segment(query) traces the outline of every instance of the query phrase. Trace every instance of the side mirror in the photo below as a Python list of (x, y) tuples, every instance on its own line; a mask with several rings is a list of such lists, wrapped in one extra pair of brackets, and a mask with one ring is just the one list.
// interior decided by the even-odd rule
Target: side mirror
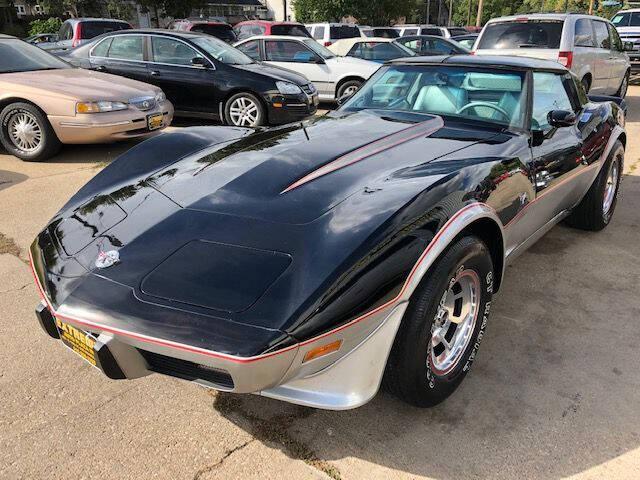
[(625, 51), (629, 52), (634, 50), (634, 43), (632, 42), (623, 42), (623, 51)]
[(196, 58), (192, 58), (191, 62), (192, 66), (195, 66), (203, 68), (210, 68), (210, 64), (208, 60), (202, 57), (194, 57)]
[(352, 97), (355, 93), (356, 92), (353, 93), (345, 94), (340, 97), (336, 100), (337, 105), (340, 106), (343, 104)]
[(577, 117), (575, 113), (571, 111), (561, 110), (553, 110), (548, 113), (547, 118), (549, 125), (555, 128), (559, 128), (573, 126), (577, 121)]

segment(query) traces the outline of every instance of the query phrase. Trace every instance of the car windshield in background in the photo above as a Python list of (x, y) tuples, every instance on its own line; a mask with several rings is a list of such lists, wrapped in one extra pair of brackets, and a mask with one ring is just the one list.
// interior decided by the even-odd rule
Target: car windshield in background
[(46, 52), (37, 47), (17, 39), (10, 39), (6, 40), (0, 40), (0, 73), (6, 73), (30, 71), (70, 68), (69, 64)]
[(464, 35), (468, 33), (464, 28), (454, 28), (450, 27), (448, 29), (451, 36), (462, 35)]
[(400, 33), (396, 30), (391, 28), (374, 28), (373, 30), (372, 28), (373, 36), (377, 37), (386, 38), (398, 38)]
[(353, 111), (371, 109), (409, 112), (439, 115), (492, 124), (503, 127), (520, 128), (524, 125), (525, 72), (440, 65), (429, 66), (419, 65), (385, 65), (350, 99), (343, 105), (342, 110)]
[(306, 37), (312, 38), (310, 34), (304, 26), (300, 25), (271, 25), (271, 35), (295, 36)]
[(545, 20), (543, 21), (533, 20), (527, 21), (501, 22), (487, 24), (482, 34), (477, 49), (509, 49), (528, 48), (555, 49), (559, 48), (564, 21), (553, 21)]
[(208, 34), (226, 41), (236, 41), (236, 35), (231, 26), (227, 25), (203, 24), (192, 25), (191, 32), (196, 32)]
[(81, 24), (80, 33), (82, 39), (91, 39), (97, 36), (114, 31), (125, 30), (133, 28), (129, 24), (122, 22), (96, 21), (83, 21)]
[(316, 41), (311, 39), (312, 40), (304, 40), (303, 43), (317, 54), (324, 59), (334, 58), (335, 54), (320, 44)]
[(359, 28), (354, 26), (343, 25), (345, 26), (330, 26), (330, 38), (334, 40), (359, 37), (361, 36)]
[(233, 65), (244, 65), (254, 63), (254, 60), (235, 48), (214, 37), (197, 37), (190, 40), (207, 52), (210, 55), (217, 60), (223, 63)]

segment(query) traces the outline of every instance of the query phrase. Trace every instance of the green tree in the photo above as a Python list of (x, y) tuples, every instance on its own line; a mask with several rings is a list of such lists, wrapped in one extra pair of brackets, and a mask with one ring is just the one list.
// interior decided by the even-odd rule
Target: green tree
[(355, 17), (360, 24), (380, 25), (388, 25), (400, 17), (412, 18), (417, 12), (422, 2), (415, 0), (295, 0), (294, 7), (296, 19), (302, 22), (315, 22), (338, 21), (344, 17), (349, 16)]
[(208, 3), (204, 0), (139, 0), (138, 2), (143, 13), (151, 13), (157, 27), (160, 27), (160, 20), (162, 17), (185, 18), (191, 15), (192, 11), (204, 8)]
[(57, 17), (51, 17), (45, 20), (41, 19), (37, 19), (29, 23), (29, 30), (28, 34), (29, 36), (41, 34), (46, 33), (57, 33), (62, 25), (62, 20)]

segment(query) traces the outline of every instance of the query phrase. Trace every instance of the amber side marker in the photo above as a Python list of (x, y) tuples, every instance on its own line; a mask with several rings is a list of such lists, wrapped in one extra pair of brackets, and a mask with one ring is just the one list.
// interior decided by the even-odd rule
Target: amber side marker
[(339, 349), (342, 343), (342, 340), (336, 340), (336, 341), (317, 347), (307, 352), (304, 357), (303, 362), (304, 363), (326, 355), (336, 351)]
[(279, 108), (283, 107), (283, 104), (281, 103), (273, 103), (273, 107)]

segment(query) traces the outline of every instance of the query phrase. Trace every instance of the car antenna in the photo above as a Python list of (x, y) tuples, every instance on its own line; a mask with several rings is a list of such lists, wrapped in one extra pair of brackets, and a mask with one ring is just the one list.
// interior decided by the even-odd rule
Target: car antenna
[(303, 130), (308, 141), (310, 141), (310, 139), (308, 133), (304, 124), (304, 122), (302, 122), (300, 123)]

